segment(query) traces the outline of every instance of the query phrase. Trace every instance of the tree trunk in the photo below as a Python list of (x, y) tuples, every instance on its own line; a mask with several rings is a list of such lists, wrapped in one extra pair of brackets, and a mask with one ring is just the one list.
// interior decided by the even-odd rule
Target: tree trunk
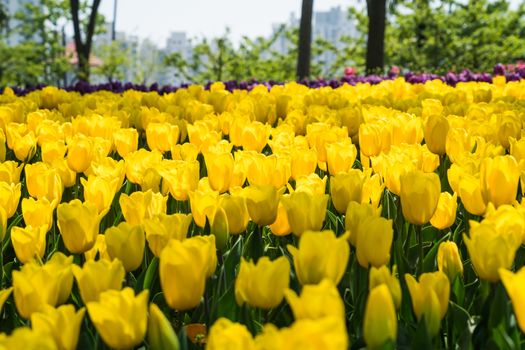
[(313, 0), (303, 0), (302, 2), (301, 21), (300, 19), (299, 38), (298, 56), (297, 67), (297, 79), (309, 78), (310, 74), (311, 47), (312, 31), (312, 20), (313, 4)]
[(386, 19), (386, 0), (367, 0), (368, 26), (367, 48), (366, 61), (366, 70), (367, 74), (378, 73), (383, 72), (384, 66), (384, 43)]
[(84, 41), (82, 35), (79, 14), (79, 0), (70, 0), (70, 5), (73, 23), (75, 45), (78, 61), (77, 80), (89, 82), (90, 68), (89, 59), (91, 51), (92, 41), (95, 30), (96, 20), (98, 10), (101, 0), (93, 0), (86, 30)]

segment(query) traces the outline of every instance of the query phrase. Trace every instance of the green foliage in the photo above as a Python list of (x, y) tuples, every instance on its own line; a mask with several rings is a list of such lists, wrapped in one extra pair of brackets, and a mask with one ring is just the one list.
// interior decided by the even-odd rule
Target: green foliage
[(101, 59), (102, 63), (100, 66), (94, 68), (94, 73), (103, 76), (110, 82), (117, 80), (123, 80), (125, 76), (125, 67), (129, 65), (129, 60), (128, 58), (129, 52), (119, 41), (115, 41), (109, 44), (100, 46), (95, 48), (94, 53), (97, 57)]
[(486, 1), (469, 0), (467, 3), (458, 1), (423, 1), (407, 2), (395, 8), (391, 16), (386, 37), (386, 65), (396, 65), (415, 71), (431, 71), (437, 73), (444, 73), (449, 70), (459, 70), (467, 68), (477, 71), (490, 71), (497, 62), (510, 63), (525, 57), (525, 50), (522, 44), (522, 39), (525, 34), (525, 5), (521, 4), (516, 10), (510, 9), (508, 0)]

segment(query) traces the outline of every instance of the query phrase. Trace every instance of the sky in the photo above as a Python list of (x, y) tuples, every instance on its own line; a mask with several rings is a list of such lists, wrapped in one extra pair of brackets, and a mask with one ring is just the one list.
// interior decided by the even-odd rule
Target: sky
[[(116, 29), (138, 37), (142, 39), (149, 38), (162, 48), (171, 31), (185, 31), (190, 38), (214, 37), (224, 34), (226, 26), (230, 27), (232, 41), (239, 42), (242, 36), (254, 37), (271, 35), (273, 23), (289, 22), (290, 13), (294, 12), (299, 18), (302, 0), (118, 0), (117, 11)], [(357, 1), (353, 0), (315, 0), (314, 5), (314, 11), (322, 11), (338, 6), (346, 8)], [(100, 11), (110, 22), (113, 17), (113, 6), (114, 0), (101, 0)]]

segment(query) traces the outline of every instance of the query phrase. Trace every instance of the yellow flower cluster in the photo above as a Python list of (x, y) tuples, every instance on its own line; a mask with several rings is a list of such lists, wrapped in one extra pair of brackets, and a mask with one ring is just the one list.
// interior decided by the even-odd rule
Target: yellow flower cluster
[[(463, 278), (466, 254), (478, 279), (494, 283), (502, 282), (513, 303), (519, 327), (525, 332), (525, 270), (513, 273), (516, 254), (525, 240), (525, 140), (522, 136), (525, 117), (525, 82), (461, 83), (452, 88), (439, 81), (410, 85), (401, 78), (372, 86), (368, 84), (310, 89), (297, 83), (229, 92), (222, 83), (213, 83), (208, 91), (197, 85), (162, 95), (129, 90), (121, 94), (104, 92), (82, 95), (48, 87), (19, 98), (8, 88), (0, 97), (0, 235), (2, 246), (0, 305), (14, 305), (1, 317), (30, 321), (29, 325), (0, 336), (0, 347), (76, 349), (81, 328), (95, 329), (104, 343), (113, 348), (132, 348), (141, 344), (148, 332), (148, 344), (154, 348), (175, 348), (179, 342), (173, 327), (181, 329), (190, 319), (208, 322), (207, 349), (347, 349), (355, 331), (347, 329), (348, 320), (360, 315), (358, 335), (372, 349), (397, 344), (398, 311), (405, 299), (410, 303), (416, 322), (424, 322), (428, 335), (436, 337), (449, 306), (452, 285)], [(220, 303), (238, 311), (225, 319)], [(354, 277), (366, 283), (351, 288), (346, 287)], [(256, 329), (247, 315), (261, 316)], [(429, 237), (428, 232), (441, 232), (440, 237)], [(181, 315), (177, 324), (170, 319)]]

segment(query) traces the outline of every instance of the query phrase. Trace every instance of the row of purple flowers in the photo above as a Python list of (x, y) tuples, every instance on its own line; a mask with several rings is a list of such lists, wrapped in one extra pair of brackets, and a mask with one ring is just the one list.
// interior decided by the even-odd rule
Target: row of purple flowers
[[(440, 75), (428, 73), (418, 73), (408, 72), (403, 75), (406, 81), (415, 84), (437, 79), (441, 80), (447, 84), (453, 86), (461, 82), (492, 82), (493, 77), (504, 75), (508, 81), (518, 81), (525, 78), (525, 66), (520, 66), (515, 69), (510, 70), (502, 64), (497, 64), (494, 68), (492, 73), (476, 73), (466, 69), (459, 73), (449, 72), (444, 75)], [(92, 84), (80, 81), (70, 86), (64, 88), (68, 91), (73, 91), (81, 93), (90, 93), (98, 91), (111, 91), (117, 93), (121, 93), (128, 90), (136, 90), (146, 92), (157, 92), (161, 94), (173, 92), (180, 88), (184, 88), (189, 86), (189, 84), (171, 85), (161, 86), (156, 83), (150, 85), (118, 82), (111, 82), (100, 84)], [(367, 75), (367, 76), (352, 74), (346, 75), (339, 79), (332, 79), (328, 80), (323, 78), (313, 79), (304, 79), (297, 82), (312, 88), (316, 88), (328, 86), (335, 88), (347, 83), (353, 85), (360, 83), (364, 83), (377, 84), (385, 80), (391, 80), (400, 76), (397, 70), (392, 70), (386, 75)], [(275, 85), (280, 85), (283, 83), (271, 80), (263, 82), (254, 79), (246, 81), (235, 81), (237, 80), (224, 81), (227, 90), (231, 91), (237, 89), (251, 90), (254, 86), (262, 84), (270, 88)], [(36, 90), (41, 89), (47, 85), (42, 84), (25, 87), (12, 87), (15, 93), (20, 96)], [(208, 82), (204, 87), (208, 90), (212, 82)], [(2, 87), (0, 91), (4, 91)]]

